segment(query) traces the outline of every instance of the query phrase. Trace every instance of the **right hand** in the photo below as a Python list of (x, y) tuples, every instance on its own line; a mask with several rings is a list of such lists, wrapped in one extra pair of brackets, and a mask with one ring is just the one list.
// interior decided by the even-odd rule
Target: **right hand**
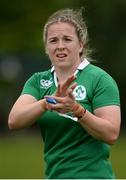
[(56, 91), (54, 95), (55, 96), (59, 97), (63, 97), (67, 95), (67, 90), (68, 92), (71, 88), (72, 91), (76, 88), (77, 84), (78, 83), (73, 83), (72, 85), (72, 83), (76, 78), (77, 77), (73, 75), (69, 77), (68, 78), (64, 83), (58, 83), (58, 86)]
[(61, 84), (62, 83), (59, 83), (56, 91), (54, 94), (55, 95), (50, 96), (46, 96), (44, 97), (48, 98), (46, 97), (53, 98), (58, 102), (57, 104), (53, 104), (47, 103), (47, 106), (48, 110), (54, 110), (61, 113), (65, 113), (71, 111), (71, 109), (73, 105), (76, 101), (75, 102), (75, 98), (73, 94), (73, 90), (76, 88), (77, 84), (78, 83), (73, 83), (72, 85), (72, 82), (77, 78), (73, 75), (69, 77), (68, 78), (65, 82)]

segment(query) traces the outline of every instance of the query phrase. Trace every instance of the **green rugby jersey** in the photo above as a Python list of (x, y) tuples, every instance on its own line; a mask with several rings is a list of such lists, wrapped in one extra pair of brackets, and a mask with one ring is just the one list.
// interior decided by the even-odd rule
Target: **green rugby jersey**
[[(38, 119), (37, 123), (39, 124), (44, 142), (44, 157), (46, 164), (46, 178), (61, 179), (96, 179), (101, 179), (105, 178), (109, 179), (114, 178), (114, 176), (111, 165), (109, 161), (109, 145), (92, 137), (79, 123), (72, 120), (68, 118), (60, 116), (55, 112), (47, 111)], [(87, 63), (85, 67), (85, 62), (82, 62), (78, 69), (77, 78), (75, 81), (78, 85), (73, 92), (77, 101), (89, 111), (92, 113), (95, 109), (103, 106), (114, 105), (120, 105), (120, 101), (118, 88), (114, 79), (103, 70), (96, 66)], [(49, 70), (42, 72), (36, 73), (26, 82), (22, 92), (22, 94), (29, 94), (33, 96), (38, 100), (44, 97), (44, 95), (50, 95), (54, 93), (56, 89), (56, 78), (54, 75), (54, 71)]]

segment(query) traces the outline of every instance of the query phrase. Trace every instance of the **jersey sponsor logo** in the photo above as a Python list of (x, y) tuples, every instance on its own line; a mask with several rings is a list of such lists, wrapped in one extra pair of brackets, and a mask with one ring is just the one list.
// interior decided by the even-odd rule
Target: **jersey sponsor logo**
[(73, 93), (75, 97), (76, 100), (81, 100), (85, 99), (86, 95), (86, 90), (84, 86), (80, 85), (79, 85), (74, 89)]
[(42, 88), (47, 89), (52, 86), (53, 82), (52, 80), (47, 80), (44, 79), (40, 80), (41, 89)]

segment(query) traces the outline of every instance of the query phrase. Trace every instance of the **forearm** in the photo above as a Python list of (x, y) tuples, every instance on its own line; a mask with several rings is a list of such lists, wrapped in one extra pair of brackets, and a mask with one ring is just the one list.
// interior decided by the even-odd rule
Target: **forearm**
[(117, 135), (117, 134), (114, 130), (112, 123), (109, 121), (98, 117), (94, 115), (88, 111), (86, 111), (86, 114), (78, 121), (82, 126), (85, 130), (87, 130), (89, 134), (93, 136), (95, 138), (99, 140), (101, 140), (109, 144), (113, 144), (116, 139)]
[(38, 118), (46, 111), (45, 104), (45, 100), (42, 100), (34, 102), (33, 103), (20, 106), (17, 108), (16, 106), (16, 110), (14, 107), (12, 110), (9, 115), (8, 124), (9, 128), (12, 129), (17, 129), (29, 126), (35, 123)]
[(113, 121), (109, 119), (111, 118), (107, 118), (103, 116), (101, 117), (93, 114), (86, 110), (86, 112), (81, 110), (82, 108), (83, 110), (83, 107), (79, 105), (80, 107), (80, 113), (76, 116), (79, 117), (82, 113), (82, 116), (78, 121), (85, 130), (91, 135), (95, 138), (99, 140), (101, 140), (109, 144), (113, 144), (117, 138), (119, 134), (119, 125), (118, 121), (116, 124), (116, 122), (118, 118), (117, 119), (116, 118), (114, 124)]

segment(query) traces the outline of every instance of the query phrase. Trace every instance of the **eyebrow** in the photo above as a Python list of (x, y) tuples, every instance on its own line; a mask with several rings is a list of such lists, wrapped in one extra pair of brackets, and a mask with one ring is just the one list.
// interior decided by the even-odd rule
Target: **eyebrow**
[(72, 38), (74, 37), (70, 35), (66, 35), (63, 37), (67, 37)]
[[(65, 35), (62, 37), (69, 38), (73, 38), (73, 36), (69, 35)], [(48, 37), (49, 41), (51, 39), (57, 38), (57, 36), (53, 35), (55, 36)]]

